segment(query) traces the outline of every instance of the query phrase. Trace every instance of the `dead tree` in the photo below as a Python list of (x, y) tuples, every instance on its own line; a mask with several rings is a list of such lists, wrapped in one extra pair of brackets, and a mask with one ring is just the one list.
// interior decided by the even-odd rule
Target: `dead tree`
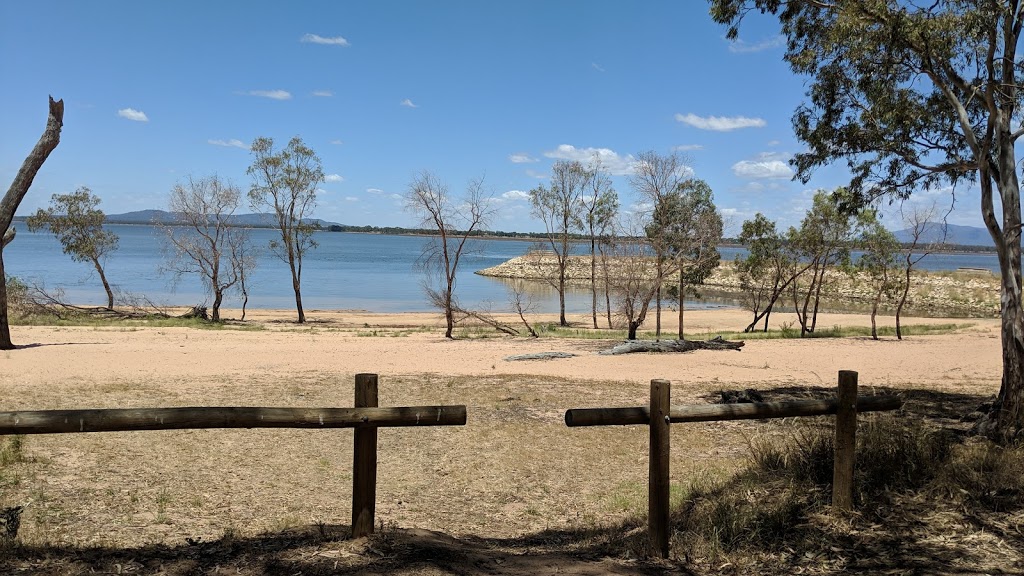
[(49, 155), (59, 143), (63, 121), (64, 105), (63, 100), (54, 101), (51, 95), (49, 99), (49, 113), (45, 130), (33, 149), (24, 161), (9, 189), (0, 203), (0, 230), (4, 231), (3, 240), (0, 244), (0, 350), (10, 350), (15, 348), (10, 336), (8, 314), (6, 276), (3, 263), (3, 248), (13, 240), (14, 236), (11, 226), (15, 212), (28, 191), (37, 173)]

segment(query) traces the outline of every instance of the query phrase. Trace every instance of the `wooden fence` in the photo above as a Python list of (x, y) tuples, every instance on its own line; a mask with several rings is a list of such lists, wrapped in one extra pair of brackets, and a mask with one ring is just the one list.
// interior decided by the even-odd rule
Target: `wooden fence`
[(853, 509), (853, 479), (856, 441), (856, 416), (858, 412), (897, 410), (903, 402), (895, 396), (857, 397), (857, 372), (839, 371), (837, 395), (835, 399), (742, 404), (670, 406), (670, 382), (666, 380), (652, 380), (649, 407), (570, 409), (565, 414), (565, 422), (569, 427), (586, 426), (647, 424), (650, 433), (649, 478), (649, 538), (653, 552), (663, 558), (668, 556), (670, 531), (669, 522), (669, 501), (670, 423), (828, 415), (836, 414), (832, 507), (838, 513)]
[(0, 412), (0, 435), (224, 428), (355, 428), (353, 465), (352, 524), (353, 538), (373, 533), (374, 524), (377, 457), (377, 428), (382, 427), (436, 426), (465, 425), (467, 419), (466, 406), (378, 407), (378, 376), (374, 374), (356, 374), (355, 379), (355, 408), (213, 407), (24, 411)]

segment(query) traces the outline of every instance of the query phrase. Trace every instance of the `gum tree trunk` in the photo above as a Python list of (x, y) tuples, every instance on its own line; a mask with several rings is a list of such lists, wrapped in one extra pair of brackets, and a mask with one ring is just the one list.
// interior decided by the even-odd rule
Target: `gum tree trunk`
[(29, 189), (37, 173), (49, 155), (59, 143), (63, 121), (64, 105), (63, 100), (54, 101), (50, 96), (49, 101), (49, 112), (45, 130), (33, 149), (26, 158), (7, 192), (0, 203), (0, 230), (4, 231), (3, 240), (0, 244), (0, 350), (12, 350), (15, 346), (11, 340), (9, 328), (6, 278), (2, 255), (3, 248), (15, 237), (9, 231), (15, 212)]

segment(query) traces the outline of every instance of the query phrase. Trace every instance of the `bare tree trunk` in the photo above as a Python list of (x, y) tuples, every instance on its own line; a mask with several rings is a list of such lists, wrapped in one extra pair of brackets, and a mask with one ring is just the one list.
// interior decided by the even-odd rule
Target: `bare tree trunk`
[(685, 298), (685, 281), (683, 271), (680, 269), (679, 285), (679, 289), (678, 293), (679, 297), (678, 328), (678, 340), (682, 341), (685, 340), (684, 335), (684, 320)]
[(223, 290), (215, 289), (214, 292), (214, 300), (212, 308), (212, 315), (211, 320), (214, 322), (220, 322), (220, 316), (219, 312), (223, 299)]
[(608, 329), (613, 329), (610, 299), (610, 278), (608, 266), (607, 257), (603, 250), (599, 248), (601, 250), (603, 274), (604, 278), (604, 291), (606, 310)]
[(593, 326), (596, 330), (598, 328), (597, 313), (597, 298), (596, 275), (596, 242), (594, 237), (593, 230), (591, 230), (591, 274), (592, 308), (592, 314)]
[(293, 288), (295, 296), (297, 315), (297, 322), (300, 324), (305, 323), (305, 317), (301, 297), (301, 290), (300, 279), (297, 273), (294, 256), (289, 256), (289, 264), (292, 276)]
[(876, 323), (876, 318), (877, 312), (879, 305), (883, 292), (884, 291), (880, 289), (876, 294), (873, 303), (871, 313), (871, 329), (872, 339), (878, 340), (877, 330)]
[(114, 297), (110, 286), (106, 277), (103, 269), (98, 260), (93, 259), (93, 264), (100, 278), (106, 293), (108, 302), (107, 307), (108, 310), (113, 310), (114, 304)]
[(907, 264), (905, 270), (904, 284), (901, 296), (896, 308), (895, 317), (896, 336), (898, 340), (902, 340), (901, 321), (901, 313), (907, 299), (909, 291), (912, 265), (910, 262), (911, 257), (908, 251), (907, 260)]
[(560, 262), (559, 273), (559, 285), (558, 289), (559, 293), (560, 315), (560, 326), (568, 326), (565, 313), (565, 275), (568, 256), (564, 255)]
[(8, 321), (6, 278), (2, 256), (3, 245), (9, 243), (8, 234), (15, 212), (29, 189), (37, 173), (51, 152), (59, 143), (63, 121), (64, 105), (63, 100), (56, 101), (49, 97), (49, 111), (46, 128), (33, 149), (24, 161), (7, 192), (0, 202), (0, 228), (3, 232), (4, 241), (0, 243), (0, 350), (10, 350), (15, 348), (11, 340)]

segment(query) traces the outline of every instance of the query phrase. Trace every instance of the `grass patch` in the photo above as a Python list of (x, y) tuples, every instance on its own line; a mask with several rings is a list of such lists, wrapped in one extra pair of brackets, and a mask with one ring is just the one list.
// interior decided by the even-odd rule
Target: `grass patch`
[[(758, 331), (746, 333), (740, 332), (706, 334), (701, 337), (707, 339), (716, 336), (729, 340), (747, 340), (801, 338), (799, 327), (783, 326), (780, 330)], [(975, 323), (944, 323), (940, 324), (921, 324), (903, 325), (901, 328), (903, 336), (946, 334), (973, 327)], [(843, 326), (835, 325), (831, 327), (819, 327), (814, 333), (807, 333), (802, 337), (810, 338), (871, 337), (871, 330), (869, 326)], [(877, 330), (879, 337), (894, 337), (896, 333), (894, 326), (880, 326)]]
[(135, 330), (141, 328), (187, 328), (211, 330), (263, 331), (265, 328), (262, 324), (252, 323), (243, 324), (229, 321), (214, 322), (196, 318), (167, 318), (157, 315), (136, 319), (106, 318), (93, 316), (88, 314), (79, 314), (62, 317), (57, 317), (49, 315), (33, 314), (28, 315), (12, 314), (10, 324), (22, 326), (82, 327), (105, 328), (118, 328), (128, 330)]
[(0, 467), (4, 467), (16, 463), (20, 463), (25, 461), (24, 449), (25, 435), (12, 435), (10, 436), (0, 436)]
[(675, 527), (674, 554), (708, 566), (731, 564), (738, 573), (757, 572), (767, 564), (778, 567), (798, 563), (804, 568), (836, 573), (847, 571), (853, 561), (884, 564), (892, 561), (892, 539), (922, 547), (914, 561), (926, 565), (945, 561), (929, 555), (927, 540), (944, 530), (952, 532), (966, 528), (964, 524), (936, 525), (945, 507), (955, 510), (952, 516), (995, 517), (1024, 509), (1024, 446), (1003, 447), (977, 437), (964, 440), (955, 433), (906, 415), (865, 417), (858, 430), (855, 482), (857, 515), (838, 520), (831, 515), (830, 506), (834, 447), (832, 426), (824, 423), (796, 424), (782, 436), (762, 437), (749, 442), (750, 460), (747, 467), (726, 481), (700, 477), (691, 482), (686, 500), (672, 512)]

